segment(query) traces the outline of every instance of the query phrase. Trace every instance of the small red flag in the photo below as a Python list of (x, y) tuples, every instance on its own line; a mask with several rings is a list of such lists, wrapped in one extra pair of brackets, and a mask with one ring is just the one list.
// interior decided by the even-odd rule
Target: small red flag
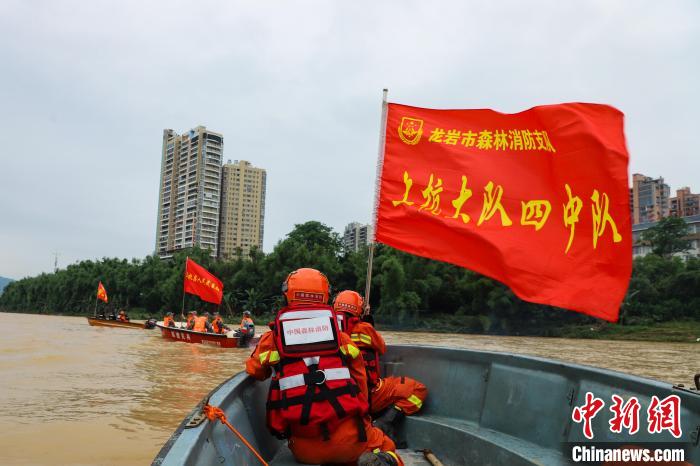
[(184, 291), (198, 296), (203, 300), (211, 303), (220, 304), (223, 296), (223, 285), (221, 281), (203, 267), (188, 258), (187, 257), (184, 279)]
[(505, 114), (490, 110), (437, 110), (388, 104), (383, 156), (380, 160), (375, 224), (377, 241), (410, 253), (451, 263), (473, 270), (505, 283), (523, 300), (566, 308), (615, 322), (630, 279), (632, 244), (627, 171), (629, 158), (623, 131), (623, 113), (607, 105), (571, 103), (536, 107), (516, 114)]
[(106, 303), (108, 302), (108, 298), (106, 290), (100, 280), (98, 285), (97, 294), (97, 298), (101, 300)]

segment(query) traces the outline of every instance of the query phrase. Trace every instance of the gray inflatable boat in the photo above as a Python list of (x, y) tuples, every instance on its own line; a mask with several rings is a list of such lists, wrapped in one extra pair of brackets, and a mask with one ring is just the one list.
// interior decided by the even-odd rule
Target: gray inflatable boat
[[(607, 370), (512, 354), (435, 347), (392, 345), (383, 359), (384, 375), (404, 375), (418, 379), (429, 387), (429, 396), (421, 412), (405, 419), (399, 430), (399, 442), (406, 447), (399, 451), (407, 465), (428, 464), (417, 451), (430, 448), (445, 465), (570, 465), (574, 446), (584, 446), (588, 452), (625, 445), (642, 445), (646, 447), (683, 449), (686, 463), (700, 465), (700, 395), (698, 391)], [(219, 421), (208, 421), (201, 411), (203, 404), (221, 407), (228, 419), (272, 466), (297, 465), (284, 443), (273, 438), (265, 428), (265, 406), (268, 384), (256, 382), (244, 373), (239, 373), (215, 389), (186, 419), (163, 447), (153, 462), (156, 466), (255, 465), (261, 464), (246, 446)], [(676, 394), (681, 402), (679, 417), (682, 434), (677, 439), (668, 431), (648, 433), (647, 410), (654, 396), (661, 400)], [(638, 432), (631, 436), (625, 427), (621, 433), (612, 433), (609, 424), (613, 393), (626, 400), (634, 396), (640, 403)], [(587, 391), (604, 401), (605, 405), (592, 420), (594, 440), (588, 440), (583, 434), (583, 424), (572, 421), (574, 407), (585, 405)]]

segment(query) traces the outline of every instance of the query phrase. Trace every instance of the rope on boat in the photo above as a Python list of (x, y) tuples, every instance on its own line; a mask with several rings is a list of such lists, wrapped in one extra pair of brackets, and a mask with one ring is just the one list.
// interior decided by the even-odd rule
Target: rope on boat
[(246, 446), (256, 457), (262, 465), (269, 466), (268, 464), (257, 451), (234, 426), (229, 423), (224, 412), (219, 408), (206, 404), (203, 408), (204, 413), (210, 421), (218, 420), (232, 431)]

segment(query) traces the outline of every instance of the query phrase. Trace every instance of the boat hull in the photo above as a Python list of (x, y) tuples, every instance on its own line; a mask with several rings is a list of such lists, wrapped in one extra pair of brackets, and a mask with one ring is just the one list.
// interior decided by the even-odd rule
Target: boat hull
[(155, 324), (160, 330), (163, 338), (171, 340), (194, 344), (201, 344), (209, 346), (224, 348), (238, 348), (256, 344), (259, 338), (255, 338), (248, 340), (229, 336), (225, 334), (204, 333), (177, 327), (165, 327), (161, 321)]
[(145, 329), (145, 325), (142, 323), (126, 322), (122, 322), (115, 320), (111, 320), (103, 319), (92, 317), (87, 317), (88, 322), (90, 326), (121, 328)]
[[(384, 375), (405, 375), (421, 380), (431, 390), (421, 413), (406, 418), (398, 430), (398, 439), (406, 442), (408, 449), (431, 449), (446, 466), (474, 464), (485, 465), (570, 465), (571, 444), (590, 445), (594, 442), (612, 442), (607, 445), (644, 444), (653, 445), (665, 442), (673, 448), (686, 448), (685, 464), (700, 464), (700, 448), (697, 444), (696, 429), (700, 424), (700, 394), (668, 384), (611, 371), (540, 358), (511, 354), (431, 347), (407, 346), (391, 346), (382, 361)], [(214, 390), (203, 402), (222, 408), (229, 420), (272, 466), (296, 465), (284, 443), (272, 437), (265, 428), (265, 405), (269, 383), (260, 383), (240, 372)], [(171, 437), (152, 464), (159, 466), (196, 466), (212, 464), (236, 465), (257, 463), (245, 446), (220, 423), (201, 420), (201, 403)], [(682, 437), (676, 440), (669, 433), (651, 434), (646, 431), (646, 409), (652, 396), (663, 398), (671, 394), (681, 398)], [(628, 398), (635, 395), (644, 407), (640, 415), (641, 428), (635, 435), (611, 433), (608, 425), (610, 400), (613, 393)], [(572, 407), (584, 405), (587, 391), (606, 401), (605, 409), (591, 421), (596, 438), (591, 442), (584, 437), (581, 425), (572, 421)]]

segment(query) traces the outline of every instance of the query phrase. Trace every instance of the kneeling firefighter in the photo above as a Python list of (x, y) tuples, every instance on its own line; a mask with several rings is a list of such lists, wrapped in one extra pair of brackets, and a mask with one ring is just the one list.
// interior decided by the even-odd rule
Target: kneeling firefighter
[(334, 300), (333, 308), (341, 317), (343, 330), (361, 350), (366, 368), (367, 378), (370, 394), (370, 413), (377, 417), (374, 424), (391, 437), (395, 439), (395, 427), (405, 416), (414, 414), (420, 410), (428, 394), (427, 386), (409, 377), (380, 377), (379, 357), (386, 352), (386, 345), (384, 339), (369, 322), (361, 320), (363, 311), (364, 300), (356, 291), (346, 290), (339, 293)]
[(395, 444), (381, 430), (372, 426), (367, 412), (368, 391), (364, 364), (359, 349), (348, 336), (339, 330), (335, 313), (328, 303), (330, 288), (327, 278), (315, 269), (302, 268), (289, 274), (282, 287), (287, 305), (278, 312), (271, 332), (263, 334), (255, 350), (246, 363), (246, 371), (256, 379), (263, 380), (272, 376), (267, 404), (267, 425), (275, 437), (287, 439), (289, 448), (298, 462), (314, 464), (357, 462), (358, 466), (402, 466), (404, 462), (395, 454)]

